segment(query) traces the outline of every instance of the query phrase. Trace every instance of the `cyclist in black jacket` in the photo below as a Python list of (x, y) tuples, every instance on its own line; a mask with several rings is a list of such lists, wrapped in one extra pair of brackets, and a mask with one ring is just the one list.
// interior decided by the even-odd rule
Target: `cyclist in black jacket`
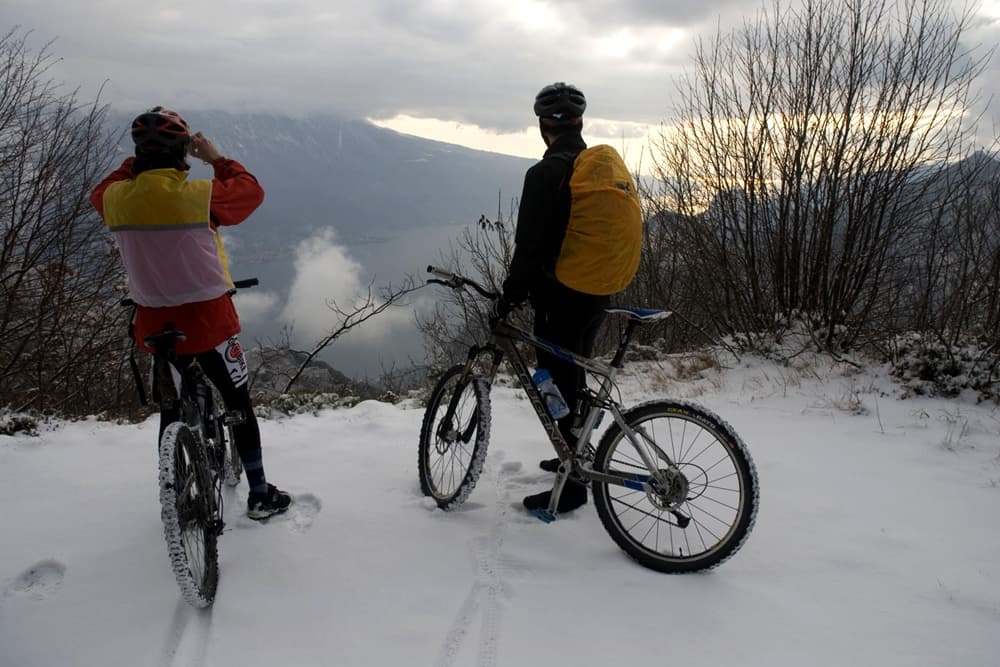
[[(604, 319), (604, 310), (610, 303), (610, 296), (587, 294), (567, 287), (557, 279), (555, 269), (569, 221), (571, 198), (569, 184), (573, 162), (586, 145), (581, 136), (583, 112), (586, 108), (586, 100), (582, 92), (574, 86), (560, 82), (544, 87), (535, 98), (534, 111), (539, 118), (540, 131), (547, 148), (542, 160), (527, 170), (521, 195), (515, 239), (515, 250), (503, 288), (503, 296), (496, 303), (494, 316), (500, 317), (525, 300), (530, 300), (534, 310), (534, 333), (541, 338), (580, 355), (591, 356), (598, 330)], [(559, 421), (560, 430), (572, 448), (577, 439), (571, 432), (580, 390), (586, 384), (584, 371), (542, 350), (537, 350), (537, 367), (548, 369), (572, 412)], [(568, 480), (559, 501), (558, 511), (563, 514), (587, 503), (586, 485), (573, 480)], [(523, 498), (527, 509), (548, 509), (551, 490)], [(543, 470), (555, 471), (559, 464), (558, 458), (540, 462)]]

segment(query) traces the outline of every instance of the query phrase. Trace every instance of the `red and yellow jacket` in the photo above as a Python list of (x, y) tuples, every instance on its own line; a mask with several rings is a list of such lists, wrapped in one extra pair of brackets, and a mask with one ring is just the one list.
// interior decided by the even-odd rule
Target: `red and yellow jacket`
[(129, 158), (92, 190), (91, 201), (116, 239), (126, 270), (130, 297), (136, 302), (135, 335), (139, 347), (150, 352), (143, 342), (144, 337), (161, 331), (169, 321), (187, 337), (176, 346), (178, 354), (195, 354), (209, 350), (240, 331), (239, 319), (229, 293), (233, 285), (225, 252), (217, 228), (241, 223), (261, 204), (264, 194), (257, 180), (237, 161), (220, 158), (214, 164), (213, 180), (188, 180), (187, 172), (169, 168), (148, 170), (136, 176), (132, 172), (133, 158)]

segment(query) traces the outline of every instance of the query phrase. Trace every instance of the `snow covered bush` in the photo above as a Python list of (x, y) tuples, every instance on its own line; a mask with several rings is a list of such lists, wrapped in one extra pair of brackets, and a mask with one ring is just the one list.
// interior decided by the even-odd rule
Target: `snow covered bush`
[(904, 396), (911, 395), (941, 396), (954, 397), (966, 390), (974, 391), (978, 400), (997, 400), (1000, 396), (997, 373), (1000, 359), (996, 351), (984, 343), (965, 340), (955, 344), (948, 344), (936, 335), (912, 332), (898, 336), (893, 340), (892, 374), (904, 388)]
[(352, 395), (343, 396), (337, 393), (329, 392), (320, 392), (318, 393), (291, 393), (281, 394), (268, 401), (256, 404), (255, 411), (259, 416), (266, 418), (275, 418), (299, 414), (316, 414), (326, 409), (352, 407), (361, 401), (360, 397)]
[(24, 413), (14, 412), (4, 408), (0, 408), (0, 435), (15, 435), (19, 433), (34, 436), (38, 435), (38, 420), (34, 417)]
[(397, 404), (406, 399), (411, 399), (414, 392), (409, 392), (405, 395), (401, 396), (391, 391), (385, 391), (376, 398), (369, 396), (354, 394), (348, 394), (342, 395), (335, 392), (314, 392), (288, 393), (279, 395), (269, 400), (258, 402), (255, 407), (255, 413), (261, 418), (276, 418), (300, 414), (309, 414), (318, 415), (323, 409), (350, 408), (365, 400), (378, 400), (386, 403)]

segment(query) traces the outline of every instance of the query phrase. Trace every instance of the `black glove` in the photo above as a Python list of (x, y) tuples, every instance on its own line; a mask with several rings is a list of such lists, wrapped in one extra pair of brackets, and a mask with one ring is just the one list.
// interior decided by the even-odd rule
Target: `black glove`
[(506, 318), (506, 317), (517, 304), (510, 301), (501, 296), (501, 297), (495, 300), (491, 306), (489, 319), (491, 324), (495, 324), (497, 322)]

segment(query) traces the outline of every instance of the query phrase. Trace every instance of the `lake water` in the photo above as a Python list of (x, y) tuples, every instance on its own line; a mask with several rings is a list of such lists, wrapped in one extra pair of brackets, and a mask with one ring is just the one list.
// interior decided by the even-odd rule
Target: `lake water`
[[(440, 294), (434, 286), (419, 290), (408, 299), (409, 305), (391, 309), (376, 318), (391, 318), (393, 325), (389, 334), (374, 339), (365, 333), (366, 329), (383, 329), (384, 322), (369, 321), (336, 341), (321, 355), (322, 359), (349, 376), (361, 379), (377, 379), (385, 370), (394, 366), (400, 368), (422, 363), (424, 356), (423, 342), (414, 320), (414, 308), (430, 307)], [(373, 289), (391, 282), (396, 285), (411, 275), (420, 285), (427, 279), (426, 267), (430, 264), (440, 264), (442, 256), (447, 256), (451, 243), (457, 242), (464, 230), (474, 226), (454, 224), (397, 231), (344, 242), (343, 246), (352, 258), (363, 266), (364, 280), (375, 280)], [(280, 341), (283, 324), (272, 313), (279, 311), (288, 294), (288, 289), (295, 277), (295, 260), (289, 253), (262, 262), (239, 258), (238, 239), (234, 239), (233, 278), (255, 276), (262, 280), (256, 294), (273, 293), (279, 298), (269, 317), (249, 318), (243, 314), (243, 343), (249, 346)], [(308, 344), (300, 340), (293, 346), (304, 350)], [(330, 312), (331, 322), (335, 321), (335, 315)], [(250, 309), (241, 307), (241, 313)]]

